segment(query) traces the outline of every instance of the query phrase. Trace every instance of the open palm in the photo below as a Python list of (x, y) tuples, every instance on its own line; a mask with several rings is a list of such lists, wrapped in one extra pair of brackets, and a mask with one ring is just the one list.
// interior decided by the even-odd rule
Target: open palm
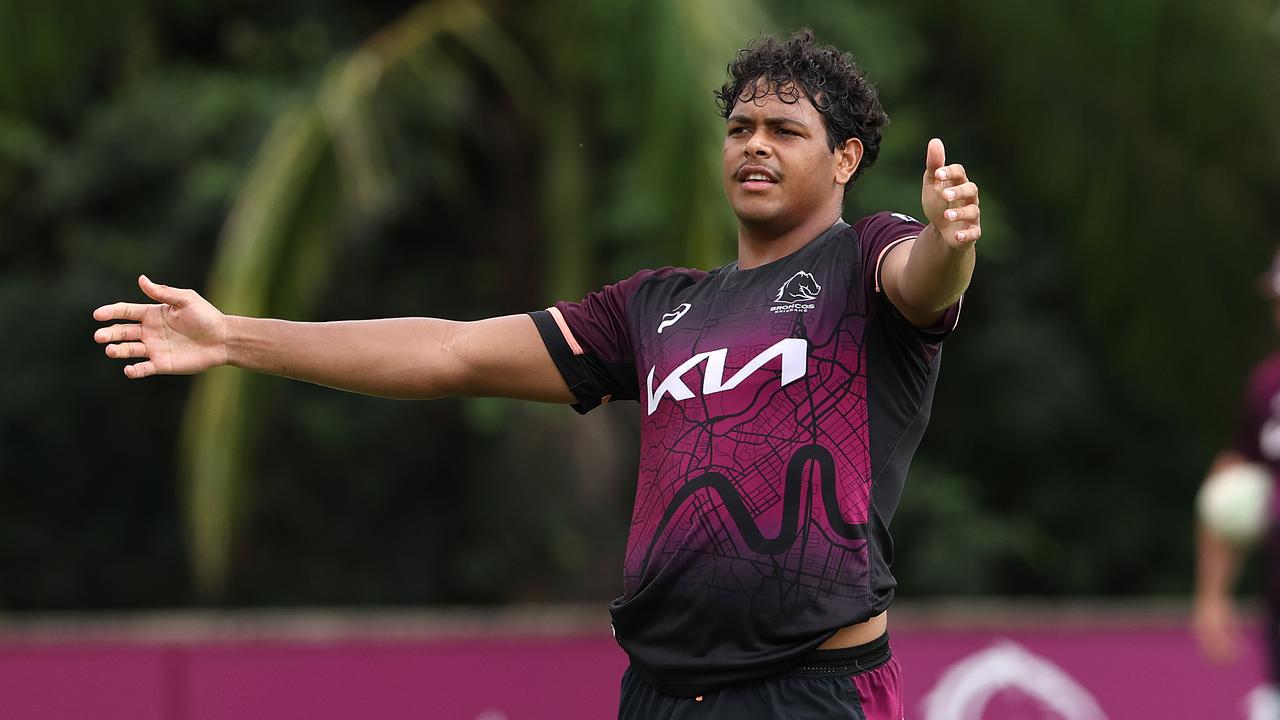
[(92, 315), (98, 321), (128, 321), (98, 329), (93, 336), (96, 342), (106, 344), (105, 353), (112, 358), (146, 358), (143, 362), (129, 364), (123, 369), (126, 376), (134, 380), (156, 374), (193, 374), (227, 363), (227, 320), (222, 313), (193, 290), (173, 288), (155, 283), (140, 275), (139, 285), (145, 294), (158, 302), (153, 304), (119, 302), (97, 308)]

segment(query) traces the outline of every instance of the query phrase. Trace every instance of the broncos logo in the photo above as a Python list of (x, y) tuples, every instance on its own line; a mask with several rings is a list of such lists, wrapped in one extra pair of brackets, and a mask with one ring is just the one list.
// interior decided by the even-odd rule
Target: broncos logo
[(778, 303), (793, 304), (815, 300), (821, 288), (812, 274), (804, 271), (798, 271), (782, 285), (774, 302)]

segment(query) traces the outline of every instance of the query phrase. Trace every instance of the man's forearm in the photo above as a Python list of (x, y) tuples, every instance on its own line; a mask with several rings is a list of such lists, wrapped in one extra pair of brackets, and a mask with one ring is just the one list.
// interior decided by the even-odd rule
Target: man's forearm
[(959, 247), (948, 244), (934, 225), (930, 224), (915, 240), (904, 268), (903, 281), (899, 286), (902, 301), (911, 309), (924, 313), (939, 313), (954, 304), (967, 288), (971, 279), (976, 259), (975, 243), (967, 243)]
[(453, 352), (453, 337), (461, 323), (431, 318), (410, 318), (314, 323), (228, 316), (228, 360), (231, 365), (258, 372), (287, 377), (363, 394), (406, 399), (422, 399), (462, 393), (466, 388)]
[(550, 356), (532, 320), (526, 315), (511, 315), (467, 322), (427, 318), (405, 318), (317, 323), (307, 323), (228, 316), (228, 363), (245, 369), (296, 379), (358, 393), (401, 399), (426, 399), (447, 396), (490, 396), (569, 404), (575, 400)]
[(1194, 598), (1197, 603), (1212, 602), (1219, 602), (1230, 598), (1237, 580), (1242, 559), (1241, 550), (1223, 538), (1202, 526), (1197, 528), (1195, 589)]

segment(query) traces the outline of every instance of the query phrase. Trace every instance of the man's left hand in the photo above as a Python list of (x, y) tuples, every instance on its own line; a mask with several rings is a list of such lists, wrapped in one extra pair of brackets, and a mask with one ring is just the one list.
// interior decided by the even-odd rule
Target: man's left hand
[(933, 138), (928, 144), (921, 199), (923, 212), (949, 246), (958, 249), (970, 246), (981, 236), (979, 201), (977, 185), (968, 179), (965, 169), (961, 164), (946, 164), (945, 149), (941, 139)]

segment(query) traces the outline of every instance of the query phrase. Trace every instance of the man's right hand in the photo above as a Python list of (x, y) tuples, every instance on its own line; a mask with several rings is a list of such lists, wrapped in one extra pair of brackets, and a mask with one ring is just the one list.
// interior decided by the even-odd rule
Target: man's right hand
[(140, 276), (138, 282), (143, 292), (158, 303), (150, 304), (119, 302), (97, 308), (92, 315), (98, 321), (128, 321), (98, 329), (94, 335), (95, 342), (106, 344), (105, 352), (109, 357), (126, 359), (143, 358), (147, 360), (125, 366), (124, 373), (128, 378), (137, 379), (157, 374), (194, 374), (229, 362), (228, 349), (228, 324), (226, 316), (193, 290), (174, 288), (154, 283), (145, 276)]

